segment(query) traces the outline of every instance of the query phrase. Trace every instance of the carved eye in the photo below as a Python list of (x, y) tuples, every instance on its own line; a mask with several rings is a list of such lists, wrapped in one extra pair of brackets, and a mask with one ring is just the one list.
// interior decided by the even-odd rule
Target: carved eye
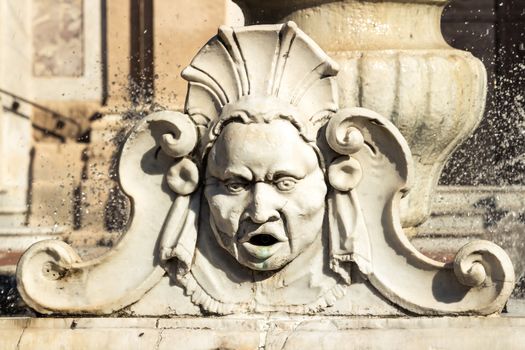
[(281, 191), (285, 191), (284, 192), (293, 190), (294, 189), (296, 184), (296, 180), (292, 178), (288, 177), (284, 178), (282, 178), (275, 181), (274, 182), (275, 186)]
[(233, 193), (237, 193), (241, 192), (246, 189), (246, 183), (240, 182), (230, 182), (225, 185), (229, 192)]

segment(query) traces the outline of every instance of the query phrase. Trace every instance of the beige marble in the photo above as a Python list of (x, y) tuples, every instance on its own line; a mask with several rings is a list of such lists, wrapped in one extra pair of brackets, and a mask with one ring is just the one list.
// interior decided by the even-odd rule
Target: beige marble
[[(226, 0), (206, 0), (195, 1), (189, 0), (181, 0), (176, 2), (165, 0), (154, 0), (153, 4), (154, 18), (153, 39), (154, 69), (155, 76), (154, 89), (155, 102), (165, 108), (182, 109), (184, 105), (184, 97), (186, 88), (184, 80), (180, 77), (180, 73), (200, 47), (200, 43), (215, 33), (218, 26), (229, 21), (239, 23), (239, 13), (233, 10), (230, 17), (226, 18)], [(130, 15), (130, 2), (126, 0), (114, 0), (106, 2), (108, 25), (108, 94), (107, 109), (109, 113), (119, 113), (127, 111), (131, 106), (129, 98), (130, 50), (131, 34)]]
[(107, 53), (108, 93), (108, 98), (106, 102), (110, 113), (113, 113), (127, 110), (130, 106), (128, 87), (128, 77), (130, 73), (130, 33), (131, 29), (130, 10), (130, 6), (131, 2), (126, 0), (113, 0), (106, 2), (107, 24), (107, 45), (108, 49)]
[[(34, 99), (39, 102), (44, 101), (58, 104), (58, 111), (61, 111), (59, 103), (67, 103), (72, 101), (97, 103), (99, 107), (102, 101), (103, 82), (101, 65), (102, 59), (101, 5), (100, 0), (51, 1), (40, 0), (35, 2), (31, 1), (27, 15), (31, 16), (29, 20), (32, 25), (30, 40), (33, 47), (32, 68), (26, 72), (32, 75), (31, 83), (34, 89)], [(83, 109), (83, 103), (79, 103), (79, 111)]]

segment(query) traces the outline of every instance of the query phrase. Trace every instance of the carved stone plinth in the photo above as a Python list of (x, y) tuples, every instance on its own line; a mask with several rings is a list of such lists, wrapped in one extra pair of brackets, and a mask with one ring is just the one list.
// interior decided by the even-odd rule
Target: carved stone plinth
[(366, 316), (441, 315), (487, 315), (501, 312), (514, 286), (514, 272), (509, 258), (499, 246), (479, 239), (460, 248), (452, 263), (445, 264), (428, 258), (413, 247), (402, 230), (399, 217), (400, 203), (412, 180), (412, 158), (408, 144), (396, 127), (380, 114), (364, 108), (339, 108), (337, 74), (340, 67), (309, 37), (292, 22), (286, 24), (219, 28), (218, 34), (207, 42), (181, 75), (189, 82), (184, 113), (167, 111), (153, 113), (138, 122), (123, 144), (119, 158), (119, 179), (123, 190), (131, 199), (132, 217), (128, 231), (109, 253), (94, 260), (82, 261), (76, 252), (63, 241), (37, 242), (22, 256), (17, 271), (18, 288), (27, 305), (44, 314), (112, 314), (142, 316), (268, 315)]
[(341, 69), (338, 77), (341, 107), (359, 106), (377, 111), (396, 125), (408, 142), (414, 158), (414, 176), (411, 192), (402, 203), (402, 227), (412, 227), (423, 223), (430, 214), (431, 197), (445, 162), (456, 147), (470, 135), (481, 119), (485, 103), (486, 89), (486, 75), (484, 65), (469, 53), (451, 48), (444, 40), (440, 28), (440, 17), (447, 0), (424, 1), (416, 0), (388, 1), (324, 0), (260, 1), (256, 0), (235, 0), (242, 8), (248, 24), (277, 23), (293, 20), (339, 63)]
[(525, 341), (525, 317), (494, 318), (468, 317), (417, 318), (413, 319), (370, 318), (362, 319), (292, 317), (287, 319), (281, 317), (193, 318), (178, 318), (174, 319), (154, 318), (52, 318), (31, 319), (23, 318), (0, 319), (0, 348), (7, 349), (32, 350), (36, 348), (51, 349), (81, 349), (88, 350), (111, 349), (261, 349), (269, 350), (314, 349), (332, 350), (361, 349), (476, 349), (490, 348), (511, 350), (520, 349)]

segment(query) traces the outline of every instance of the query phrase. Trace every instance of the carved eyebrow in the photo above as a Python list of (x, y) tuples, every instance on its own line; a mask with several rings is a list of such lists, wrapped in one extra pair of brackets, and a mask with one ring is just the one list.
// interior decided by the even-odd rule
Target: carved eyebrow
[(245, 169), (239, 169), (238, 171), (235, 169), (227, 168), (224, 172), (223, 180), (226, 180), (236, 178), (242, 181), (248, 182), (252, 180), (253, 176), (251, 172), (249, 170)]
[(274, 172), (270, 172), (267, 177), (270, 180), (274, 180), (285, 177), (291, 177), (297, 180), (301, 180), (302, 179), (307, 175), (302, 172), (300, 172), (289, 170), (279, 170)]

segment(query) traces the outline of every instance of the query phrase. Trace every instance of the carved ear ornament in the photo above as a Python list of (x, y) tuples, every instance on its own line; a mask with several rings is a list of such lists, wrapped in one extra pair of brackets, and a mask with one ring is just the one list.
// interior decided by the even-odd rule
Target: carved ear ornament
[(360, 151), (364, 145), (364, 138), (362, 133), (358, 127), (352, 121), (353, 115), (351, 111), (347, 109), (335, 114), (329, 121), (326, 130), (326, 139), (331, 149), (342, 155), (333, 160), (328, 169), (328, 178), (330, 185), (338, 191), (345, 192), (349, 191), (357, 186), (362, 177), (362, 169), (360, 163), (351, 155)]
[(149, 116), (154, 119), (151, 121), (155, 123), (158, 118), (162, 118), (163, 127), (166, 132), (159, 138), (159, 143), (162, 150), (165, 154), (175, 159), (175, 163), (171, 166), (166, 175), (166, 178), (169, 188), (179, 195), (188, 195), (194, 192), (197, 188), (199, 181), (199, 170), (197, 164), (189, 156), (194, 149), (198, 142), (198, 136), (197, 129), (193, 121), (188, 115), (179, 112), (164, 111), (155, 113)]
[[(213, 38), (202, 48), (182, 74), (183, 78), (188, 81), (188, 90), (185, 107), (185, 112), (192, 118), (196, 125), (210, 130), (207, 137), (212, 141), (224, 123), (236, 115), (246, 123), (262, 117), (265, 121), (277, 116), (288, 116), (288, 120), (296, 127), (305, 139), (314, 140), (322, 121), (326, 120), (327, 116), (338, 110), (337, 84), (335, 78), (339, 66), (310, 38), (292, 22), (280, 25), (261, 25), (256, 27), (220, 27), (217, 36)], [(255, 33), (258, 40), (253, 40)]]

